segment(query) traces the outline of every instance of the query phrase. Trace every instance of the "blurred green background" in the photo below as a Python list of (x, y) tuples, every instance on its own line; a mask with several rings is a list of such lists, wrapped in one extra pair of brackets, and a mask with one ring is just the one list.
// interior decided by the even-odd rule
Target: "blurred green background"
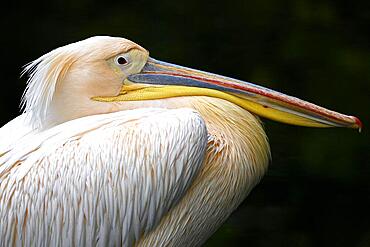
[(19, 115), (19, 103), (25, 84), (25, 78), (19, 78), (22, 66), (54, 48), (95, 35), (106, 35), (126, 37), (140, 44), (149, 50), (154, 58), (257, 83), (313, 102), (340, 112), (355, 115), (361, 118), (365, 127), (361, 134), (349, 129), (311, 129), (285, 125), (264, 120), (272, 151), (272, 160), (268, 173), (246, 200), (206, 244), (206, 246), (370, 246), (370, 150), (369, 139), (370, 73), (370, 1), (271, 0), (263, 1), (199, 1), (195, 0), (179, 1), (121, 1), (61, 0), (57, 1), (9, 1), (2, 3), (1, 26), (1, 57), (0, 126)]

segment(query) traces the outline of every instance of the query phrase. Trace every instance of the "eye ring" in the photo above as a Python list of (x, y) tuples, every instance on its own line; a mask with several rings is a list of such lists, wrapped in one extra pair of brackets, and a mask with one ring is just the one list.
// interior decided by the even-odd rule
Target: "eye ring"
[(116, 59), (116, 63), (119, 65), (126, 65), (128, 62), (126, 58), (122, 56), (118, 56)]

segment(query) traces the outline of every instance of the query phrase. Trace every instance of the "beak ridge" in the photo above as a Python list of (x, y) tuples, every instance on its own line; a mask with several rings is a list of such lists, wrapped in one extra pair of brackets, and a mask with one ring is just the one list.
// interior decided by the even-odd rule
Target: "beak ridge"
[[(243, 107), (257, 114), (278, 121), (290, 124), (314, 127), (345, 127), (361, 129), (363, 124), (357, 117), (349, 116), (335, 112), (308, 102), (264, 87), (247, 82), (219, 75), (172, 64), (149, 58), (146, 64), (140, 73), (131, 75), (127, 79), (133, 83), (137, 83), (155, 86), (162, 86), (168, 90), (171, 86), (191, 87), (197, 89), (206, 89), (219, 91), (240, 99), (240, 102), (245, 101), (253, 102), (253, 107)], [(241, 104), (241, 106), (250, 106), (250, 104)], [(256, 104), (262, 106), (255, 108)], [(296, 119), (301, 119), (300, 121), (296, 121)]]

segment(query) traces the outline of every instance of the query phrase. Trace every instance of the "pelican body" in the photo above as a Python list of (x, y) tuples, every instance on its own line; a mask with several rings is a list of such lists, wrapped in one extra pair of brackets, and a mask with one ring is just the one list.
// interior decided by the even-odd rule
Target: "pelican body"
[(26, 66), (24, 73), (29, 73), (29, 79), (22, 101), (24, 113), (0, 128), (0, 246), (199, 246), (209, 238), (245, 198), (266, 172), (270, 155), (269, 144), (261, 123), (257, 115), (284, 123), (312, 127), (335, 127), (362, 128), (358, 118), (341, 114), (255, 84), (159, 61), (149, 57), (148, 51), (127, 39), (112, 37), (98, 36), (58, 48), (42, 56)]

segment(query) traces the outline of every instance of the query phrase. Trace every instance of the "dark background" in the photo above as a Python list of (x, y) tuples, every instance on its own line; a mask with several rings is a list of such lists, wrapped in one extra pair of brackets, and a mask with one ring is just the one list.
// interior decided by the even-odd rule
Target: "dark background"
[(19, 101), (25, 85), (25, 78), (19, 78), (22, 66), (54, 48), (95, 35), (106, 35), (126, 37), (140, 44), (151, 51), (151, 56), (162, 60), (254, 82), (316, 103), (343, 113), (355, 115), (361, 118), (365, 127), (361, 134), (349, 129), (312, 129), (285, 125), (264, 120), (272, 149), (272, 160), (268, 174), (238, 209), (207, 243), (206, 246), (350, 246), (360, 247), (370, 246), (370, 151), (369, 142), (370, 70), (370, 1), (269, 0), (265, 1), (199, 1), (195, 0), (179, 1), (111, 1), (97, 2), (85, 0), (53, 1), (15, 1), (1, 4), (1, 55), (0, 126), (19, 115)]

